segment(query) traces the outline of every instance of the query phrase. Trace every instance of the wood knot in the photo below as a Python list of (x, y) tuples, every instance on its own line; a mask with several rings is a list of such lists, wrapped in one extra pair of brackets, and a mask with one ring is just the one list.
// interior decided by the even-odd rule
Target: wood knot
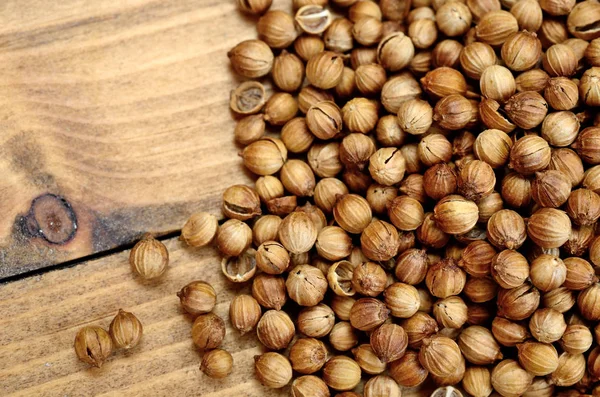
[(48, 193), (39, 196), (33, 200), (28, 213), (20, 219), (23, 232), (31, 237), (38, 237), (43, 239), (52, 244), (64, 244), (73, 239), (77, 231), (77, 217), (70, 204), (67, 200), (60, 196)]

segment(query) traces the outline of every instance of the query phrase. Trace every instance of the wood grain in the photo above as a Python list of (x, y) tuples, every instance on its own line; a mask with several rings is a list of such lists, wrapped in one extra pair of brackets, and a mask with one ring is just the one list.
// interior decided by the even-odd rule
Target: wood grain
[[(253, 333), (242, 337), (229, 326), (228, 309), (231, 298), (245, 287), (228, 282), (220, 273), (220, 260), (211, 248), (193, 250), (183, 246), (177, 238), (166, 241), (172, 263), (162, 280), (154, 282), (143, 282), (132, 274), (127, 261), (128, 252), (124, 252), (69, 268), (51, 272), (0, 285), (0, 363), (0, 389), (3, 396), (23, 397), (52, 396), (178, 396), (231, 397), (288, 396), (288, 388), (277, 391), (266, 389), (253, 378), (253, 356), (262, 352)], [(194, 279), (200, 279), (211, 283), (217, 291), (217, 305), (214, 311), (225, 319), (228, 327), (223, 347), (234, 355), (234, 373), (224, 380), (211, 380), (198, 371), (201, 354), (193, 345), (190, 334), (192, 319), (182, 312), (176, 293), (181, 287)], [(120, 307), (135, 313), (144, 325), (144, 334), (141, 344), (130, 351), (116, 351), (101, 369), (91, 367), (77, 360), (72, 344), (77, 331), (82, 325), (95, 324), (106, 328)], [(419, 391), (405, 390), (402, 396), (418, 396)]]
[[(187, 216), (194, 210), (219, 211), (219, 196), (225, 186), (250, 180), (238, 161), (239, 148), (232, 141), (233, 120), (228, 109), (228, 93), (237, 83), (226, 56), (227, 50), (243, 39), (255, 37), (255, 21), (238, 14), (233, 1), (209, 0), (97, 0), (64, 0), (53, 2), (38, 0), (5, 0), (0, 6), (0, 176), (0, 278), (70, 260), (130, 243), (146, 231), (164, 234), (180, 228)], [(32, 227), (28, 214), (34, 198), (48, 194), (56, 195), (70, 205), (76, 221), (73, 238), (63, 243), (50, 243), (39, 230), (56, 228), (60, 231), (73, 225), (61, 218), (62, 202), (44, 209)]]

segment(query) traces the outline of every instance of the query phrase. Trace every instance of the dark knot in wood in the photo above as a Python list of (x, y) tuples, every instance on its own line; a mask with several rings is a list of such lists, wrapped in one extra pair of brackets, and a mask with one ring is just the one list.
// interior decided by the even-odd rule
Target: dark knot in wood
[(52, 244), (64, 244), (71, 240), (75, 235), (77, 231), (77, 217), (70, 204), (66, 199), (54, 194), (43, 194), (33, 200), (28, 213), (20, 219), (23, 232), (31, 237), (38, 237), (43, 239)]

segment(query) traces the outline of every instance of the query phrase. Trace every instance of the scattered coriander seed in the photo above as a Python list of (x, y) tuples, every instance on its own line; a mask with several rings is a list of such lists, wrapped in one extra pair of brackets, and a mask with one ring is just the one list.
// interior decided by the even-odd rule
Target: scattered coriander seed
[(508, 37), (508, 38), (502, 46), (501, 55), (508, 68), (514, 71), (524, 71), (533, 68), (538, 62), (541, 56), (542, 50), (542, 45), (536, 34), (525, 31), (515, 33)]
[(285, 280), (282, 276), (272, 275), (266, 273), (262, 273), (254, 277), (252, 284), (252, 295), (258, 302), (263, 307), (270, 309), (280, 310), (283, 305), (287, 302), (288, 295), (286, 289)]
[(212, 349), (217, 348), (221, 345), (226, 333), (226, 329), (224, 321), (217, 315), (213, 313), (205, 313), (207, 314), (202, 314), (197, 317), (193, 324), (191, 333), (194, 344), (201, 349)]
[(274, 60), (273, 52), (265, 42), (258, 40), (248, 40), (240, 43), (227, 53), (232, 66), (235, 72), (245, 77), (254, 78), (265, 76), (271, 71)]
[(442, 377), (451, 376), (458, 367), (464, 364), (464, 360), (459, 347), (454, 340), (444, 336), (437, 335), (424, 339), (419, 354), (419, 359), (424, 368), (428, 370), (430, 374)]
[(134, 272), (144, 279), (148, 280), (155, 279), (163, 275), (167, 269), (169, 261), (169, 255), (166, 246), (161, 242), (155, 239), (151, 234), (147, 233), (136, 244), (131, 250), (129, 257), (129, 262)]
[(270, 125), (277, 126), (282, 126), (290, 120), (295, 117), (298, 111), (298, 104), (295, 98), (290, 93), (284, 92), (280, 92), (272, 95), (267, 101), (264, 107), (264, 120), (267, 121)]
[(237, 122), (234, 132), (235, 141), (242, 145), (247, 145), (263, 137), (265, 132), (266, 127), (263, 114), (256, 114), (252, 115), (248, 115)]
[(511, 13), (503, 10), (498, 10), (496, 11), (492, 11), (484, 15), (476, 26), (476, 36), (480, 41), (493, 46), (497, 46), (503, 44), (512, 34), (517, 32), (519, 28), (517, 20)]
[(186, 242), (189, 246), (196, 247), (201, 247), (207, 245), (213, 241), (217, 233), (218, 227), (218, 220), (214, 215), (204, 212), (198, 212), (191, 215), (190, 217), (186, 222), (181, 231), (181, 239)]
[(233, 369), (233, 356), (228, 352), (221, 349), (214, 349), (205, 353), (201, 361), (200, 370), (210, 378), (221, 379), (229, 376)]
[(113, 348), (113, 344), (109, 333), (97, 326), (87, 326), (80, 329), (76, 336), (74, 344), (75, 352), (80, 360), (90, 365), (100, 368), (111, 355)]
[(114, 347), (119, 348), (130, 349), (138, 345), (143, 334), (143, 326), (137, 317), (132, 313), (119, 309), (118, 313), (112, 321), (109, 328), (109, 332), (113, 341)]
[(299, 36), (294, 42), (294, 49), (297, 56), (301, 58), (304, 62), (308, 61), (312, 56), (323, 51), (325, 48), (325, 44), (321, 37), (312, 35), (305, 34)]
[(252, 241), (252, 231), (246, 223), (236, 219), (230, 219), (220, 226), (220, 227), (216, 237), (216, 245), (219, 251), (225, 256), (234, 257), (240, 256), (250, 245)]
[(254, 217), (262, 214), (260, 206), (260, 199), (256, 191), (248, 186), (244, 185), (233, 185), (226, 189), (223, 195), (223, 204), (222, 208), (224, 215), (228, 218), (243, 221), (248, 220)]
[(185, 311), (193, 315), (197, 315), (207, 313), (212, 311), (216, 303), (216, 292), (212, 286), (208, 283), (203, 281), (193, 281), (182, 288), (177, 294), (180, 300), (180, 302)]
[(381, 397), (385, 396), (394, 397), (401, 397), (401, 390), (398, 384), (391, 377), (384, 375), (378, 375), (368, 380), (365, 384), (363, 393), (365, 397)]
[(538, 1), (534, 0), (519, 0), (510, 8), (510, 12), (516, 19), (521, 30), (526, 30), (530, 32), (537, 32), (541, 27), (543, 20), (543, 12)]
[(271, 175), (279, 171), (287, 159), (287, 150), (284, 144), (281, 140), (274, 138), (264, 138), (250, 144), (243, 149), (242, 156), (243, 160), (246, 167), (256, 174), (261, 175)]
[(327, 290), (328, 284), (326, 278), (321, 270), (311, 265), (300, 265), (293, 268), (290, 272), (286, 281), (286, 289), (290, 298), (301, 306), (314, 306), (322, 301)]
[(251, 279), (256, 272), (255, 249), (249, 249), (239, 257), (224, 257), (221, 263), (221, 270), (224, 276), (230, 281), (237, 283), (242, 283)]

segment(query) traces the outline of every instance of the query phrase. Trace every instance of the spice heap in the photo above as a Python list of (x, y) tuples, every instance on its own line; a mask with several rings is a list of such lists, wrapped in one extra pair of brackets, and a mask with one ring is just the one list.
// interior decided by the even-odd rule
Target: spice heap
[[(260, 342), (270, 351), (256, 358), (256, 376), (266, 386), (279, 388), (291, 383), (291, 396), (323, 396), (353, 390), (365, 376), (364, 397), (399, 396), (401, 387), (414, 387), (429, 380), (439, 386), (457, 385), (472, 396), (575, 395), (600, 392), (595, 382), (600, 378), (600, 286), (596, 274), (600, 261), (600, 238), (595, 237), (600, 210), (600, 50), (600, 3), (596, 1), (552, 0), (382, 0), (378, 2), (349, 0), (293, 0), (294, 14), (270, 9), (271, 0), (244, 0), (237, 3), (244, 12), (258, 16), (258, 39), (241, 42), (227, 53), (234, 71), (247, 79), (231, 92), (231, 108), (239, 117), (234, 133), (245, 167), (258, 177), (253, 187), (238, 185), (228, 188), (223, 195), (223, 213), (228, 219), (220, 226), (207, 214), (195, 214), (183, 230), (183, 238), (192, 245), (207, 244), (216, 234), (216, 246), (223, 256), (222, 271), (229, 281), (252, 284), (252, 295), (238, 295), (231, 306), (231, 324), (243, 333), (256, 329)], [(274, 87), (271, 95), (263, 84), (269, 75)], [(461, 393), (451, 387), (439, 393)]]
[[(600, 237), (596, 237), (600, 204), (600, 3), (595, 0), (379, 0), (293, 0), (294, 14), (270, 9), (272, 0), (238, 0), (241, 11), (258, 16), (258, 39), (243, 41), (227, 53), (236, 74), (249, 79), (231, 91), (230, 107), (239, 118), (233, 136), (243, 148), (243, 164), (258, 177), (254, 186), (234, 185), (223, 193), (223, 212), (227, 220), (219, 226), (215, 215), (195, 213), (182, 229), (182, 239), (195, 248), (213, 242), (223, 256), (222, 272), (230, 282), (251, 284), (251, 294), (240, 294), (231, 302), (229, 322), (242, 334), (254, 331), (268, 352), (255, 358), (256, 377), (265, 385), (277, 389), (290, 384), (293, 397), (360, 396), (353, 391), (364, 377), (363, 397), (401, 396), (401, 388), (433, 383), (441, 387), (437, 394), (461, 396), (455, 385), (473, 396), (576, 396), (600, 392), (600, 285), (596, 276), (600, 262)], [(225, 334), (225, 321), (212, 312), (216, 293), (209, 284), (196, 280), (178, 293), (185, 310), (196, 317), (191, 334), (196, 346), (206, 350), (200, 368), (211, 377), (227, 377), (233, 365), (231, 354), (218, 349)], [(169, 257), (151, 240), (131, 259), (135, 270), (145, 278), (161, 275)], [(272, 80), (273, 93), (262, 84)]]

